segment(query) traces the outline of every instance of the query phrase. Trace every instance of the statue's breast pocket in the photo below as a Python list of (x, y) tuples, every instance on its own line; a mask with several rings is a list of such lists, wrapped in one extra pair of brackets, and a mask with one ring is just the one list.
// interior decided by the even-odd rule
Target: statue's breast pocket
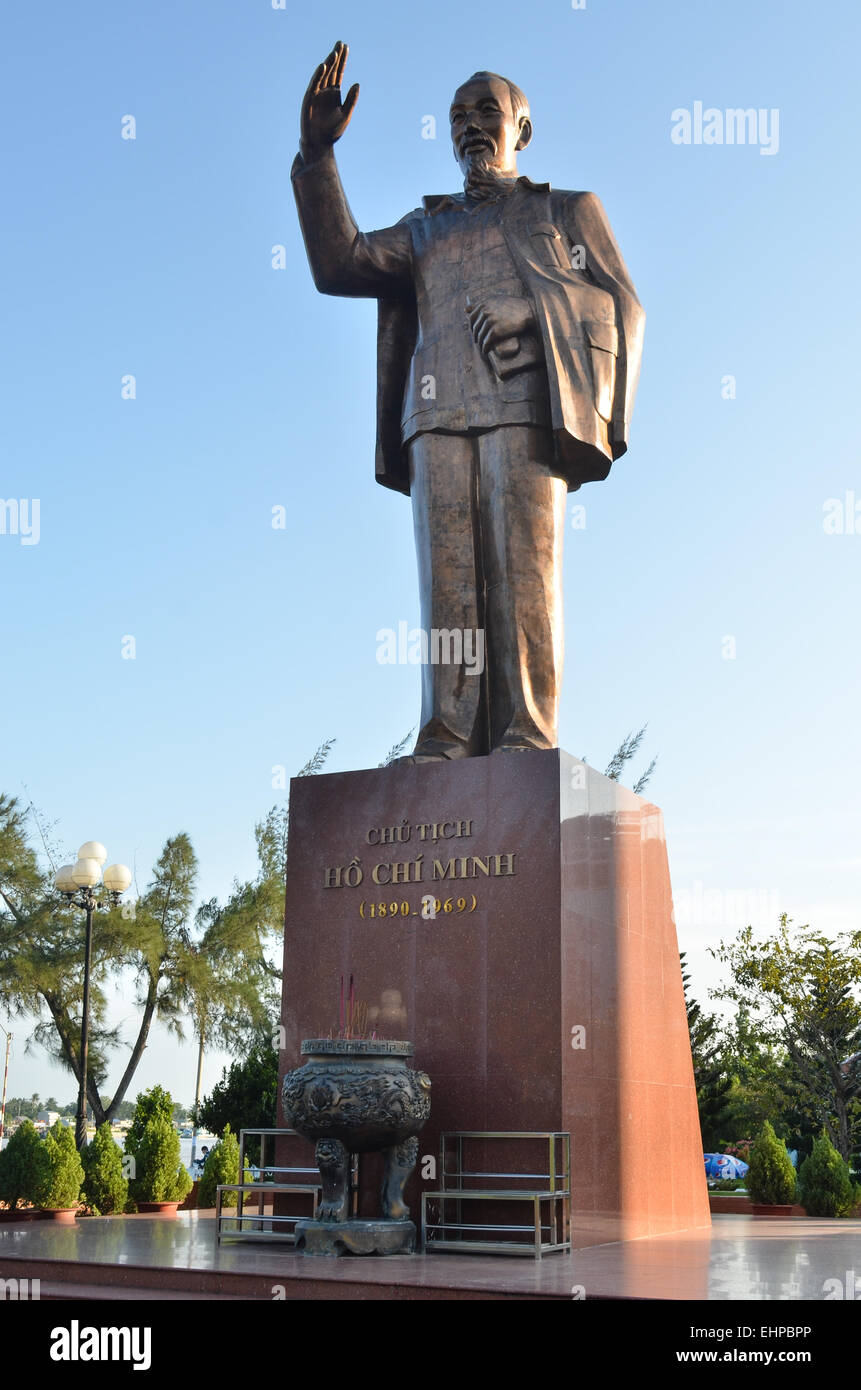
[(566, 244), (560, 232), (552, 223), (545, 222), (530, 224), (529, 231), (531, 244), (540, 264), (556, 268), (571, 269), (571, 262), (566, 253)]
[(597, 412), (607, 422), (612, 418), (618, 351), (618, 332), (613, 324), (600, 321), (592, 321), (584, 324), (584, 329), (590, 346), (590, 350), (595, 408)]

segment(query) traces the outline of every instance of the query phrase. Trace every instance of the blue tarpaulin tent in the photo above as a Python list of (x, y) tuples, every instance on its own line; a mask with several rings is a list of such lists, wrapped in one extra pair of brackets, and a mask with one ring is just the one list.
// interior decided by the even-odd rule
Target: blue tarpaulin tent
[(749, 1165), (734, 1156), (718, 1153), (704, 1154), (706, 1176), (715, 1179), (732, 1179), (744, 1177), (748, 1171)]

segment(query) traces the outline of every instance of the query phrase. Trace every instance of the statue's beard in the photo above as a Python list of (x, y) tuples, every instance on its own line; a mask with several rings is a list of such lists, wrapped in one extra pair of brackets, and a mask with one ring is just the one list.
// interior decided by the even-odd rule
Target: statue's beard
[(464, 182), (464, 190), (468, 197), (481, 198), (498, 197), (510, 192), (518, 175), (503, 175), (491, 166), (492, 153), (478, 152), (470, 161)]

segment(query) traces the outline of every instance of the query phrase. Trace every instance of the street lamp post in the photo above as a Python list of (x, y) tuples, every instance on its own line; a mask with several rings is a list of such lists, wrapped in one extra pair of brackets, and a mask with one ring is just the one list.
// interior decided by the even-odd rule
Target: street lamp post
[[(89, 1001), (92, 952), (92, 930), (95, 910), (105, 910), (118, 902), (121, 895), (130, 885), (132, 877), (130, 870), (123, 864), (113, 864), (101, 872), (107, 857), (107, 851), (99, 842), (88, 841), (79, 849), (77, 863), (63, 866), (55, 874), (55, 885), (69, 904), (86, 913), (84, 972), (80, 1054), (79, 1066), (80, 1070), (78, 1104), (76, 1120), (76, 1146), (79, 1151), (86, 1145), (86, 1091), (88, 1068)], [(95, 891), (101, 880), (108, 896), (99, 898)]]
[(0, 1025), (0, 1026), (6, 1037), (5, 1063), (4, 1072), (2, 1098), (2, 1103), (0, 1103), (0, 1147), (2, 1147), (2, 1143), (5, 1125), (5, 1115), (7, 1088), (9, 1059), (12, 1038), (12, 1034)]

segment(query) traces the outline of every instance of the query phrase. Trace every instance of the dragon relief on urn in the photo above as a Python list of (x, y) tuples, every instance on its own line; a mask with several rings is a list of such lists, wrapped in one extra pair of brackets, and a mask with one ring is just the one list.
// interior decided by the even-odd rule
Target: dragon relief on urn
[(412, 1043), (377, 1039), (340, 1039), (308, 1039), (301, 1044), (305, 1063), (284, 1078), (282, 1093), (283, 1114), (289, 1126), (316, 1144), (316, 1158), (322, 1180), (322, 1200), (316, 1216), (319, 1221), (347, 1222), (350, 1218), (350, 1154), (381, 1151), (385, 1161), (381, 1205), (383, 1220), (404, 1221), (410, 1216), (403, 1199), (403, 1189), (414, 1168), (418, 1153), (418, 1136), (430, 1113), (431, 1078), (407, 1065), (413, 1053)]

